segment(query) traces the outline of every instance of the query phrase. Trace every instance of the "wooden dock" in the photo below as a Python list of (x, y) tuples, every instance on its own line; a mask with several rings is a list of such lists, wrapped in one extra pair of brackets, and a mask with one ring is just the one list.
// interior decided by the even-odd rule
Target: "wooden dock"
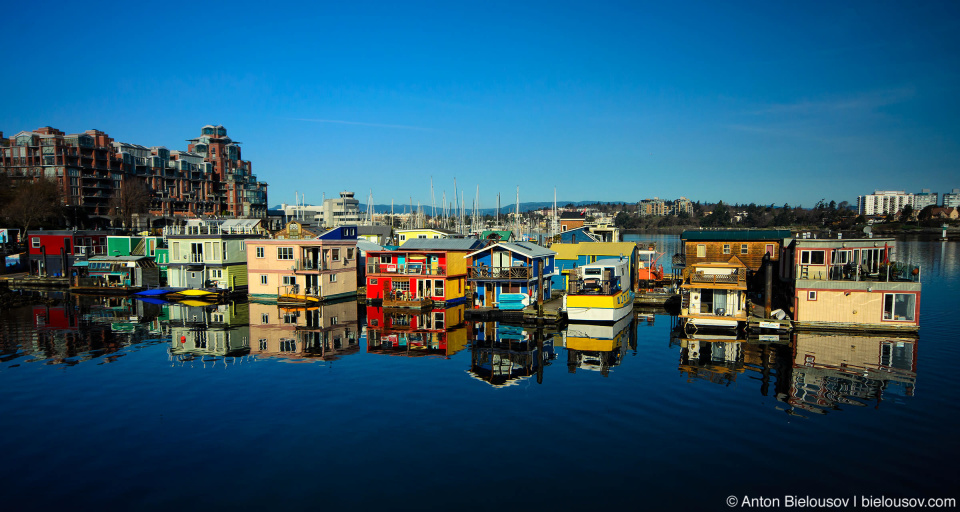
[(69, 288), (70, 282), (68, 277), (33, 276), (26, 273), (18, 273), (14, 274), (9, 274), (0, 276), (0, 283), (11, 289), (28, 289), (51, 288)]
[(482, 307), (466, 310), (464, 319), (478, 321), (495, 321), (521, 325), (550, 325), (555, 326), (565, 324), (567, 315), (561, 310), (563, 297), (559, 296), (544, 302), (542, 309), (536, 305), (526, 307), (522, 310), (502, 310), (495, 308)]

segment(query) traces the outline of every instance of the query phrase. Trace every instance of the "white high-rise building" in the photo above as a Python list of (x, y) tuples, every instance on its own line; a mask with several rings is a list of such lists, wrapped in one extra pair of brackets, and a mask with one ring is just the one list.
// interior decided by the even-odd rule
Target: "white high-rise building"
[(913, 209), (918, 212), (927, 206), (938, 206), (938, 193), (935, 192), (931, 193), (929, 189), (922, 189), (922, 191), (913, 195)]
[(944, 193), (942, 197), (942, 207), (952, 207), (956, 208), (960, 207), (960, 189), (954, 188), (951, 193)]
[(913, 200), (914, 194), (909, 194), (904, 191), (881, 191), (877, 190), (872, 194), (859, 196), (857, 200), (858, 214), (867, 216), (874, 215), (886, 215), (900, 211), (904, 206), (909, 205), (913, 206)]

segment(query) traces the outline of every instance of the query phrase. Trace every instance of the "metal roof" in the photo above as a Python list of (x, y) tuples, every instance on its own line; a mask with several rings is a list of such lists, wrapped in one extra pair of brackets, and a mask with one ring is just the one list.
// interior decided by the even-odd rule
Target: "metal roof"
[(688, 230), (683, 232), (680, 236), (681, 240), (708, 241), (738, 241), (761, 240), (781, 240), (793, 237), (791, 230)]
[(400, 248), (402, 250), (440, 250), (473, 251), (482, 248), (484, 243), (479, 240), (467, 238), (427, 239), (422, 239), (418, 238), (406, 241)]
[(502, 242), (482, 248), (464, 257), (468, 257), (495, 247), (501, 247), (513, 252), (515, 252), (531, 258), (536, 258), (552, 256), (556, 255), (556, 252), (533, 243), (527, 242)]

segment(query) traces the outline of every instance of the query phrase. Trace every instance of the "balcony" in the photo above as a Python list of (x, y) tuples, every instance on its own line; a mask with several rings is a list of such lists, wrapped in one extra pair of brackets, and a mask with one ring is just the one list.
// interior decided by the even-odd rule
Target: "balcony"
[(697, 271), (687, 272), (688, 282), (692, 284), (717, 284), (740, 285), (746, 286), (746, 268), (735, 269), (733, 272), (726, 274), (709, 274), (702, 271)]
[(298, 272), (301, 271), (322, 271), (329, 270), (329, 265), (325, 265), (323, 261), (309, 260), (296, 260), (293, 269)]
[(435, 268), (422, 264), (410, 264), (402, 265), (374, 262), (367, 265), (367, 274), (394, 274), (413, 275), (436, 276), (446, 276), (446, 268), (441, 266)]
[(533, 267), (527, 266), (503, 267), (492, 267), (481, 265), (468, 268), (467, 279), (486, 280), (528, 280), (534, 277)]
[(884, 263), (868, 262), (861, 265), (852, 264), (812, 265), (800, 264), (796, 266), (796, 278), (802, 280), (846, 281), (901, 282), (920, 282), (921, 270), (920, 266), (895, 262)]

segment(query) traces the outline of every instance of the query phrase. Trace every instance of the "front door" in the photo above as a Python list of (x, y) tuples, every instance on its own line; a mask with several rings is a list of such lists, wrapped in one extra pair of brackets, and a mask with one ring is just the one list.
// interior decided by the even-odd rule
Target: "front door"
[(205, 273), (203, 270), (187, 270), (186, 273), (186, 287), (192, 289), (197, 289), (204, 288), (204, 281), (203, 277)]
[(487, 283), (485, 286), (485, 295), (484, 306), (488, 307), (492, 307), (495, 300), (495, 283)]
[(320, 275), (306, 275), (306, 294), (309, 295), (320, 296)]

